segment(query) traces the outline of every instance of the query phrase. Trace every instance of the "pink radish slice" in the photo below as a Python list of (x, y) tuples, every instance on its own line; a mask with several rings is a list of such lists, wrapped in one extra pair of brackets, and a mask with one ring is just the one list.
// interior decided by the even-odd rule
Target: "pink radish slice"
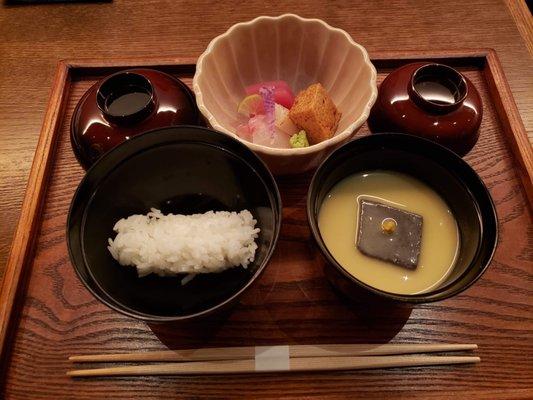
[(276, 129), (272, 132), (270, 131), (268, 123), (264, 115), (261, 115), (250, 118), (249, 125), (253, 143), (269, 147), (280, 148), (290, 148), (289, 136)]
[(289, 142), (290, 137), (284, 133), (276, 129), (274, 135), (271, 140), (270, 147), (279, 148), (290, 148), (290, 140)]
[(274, 87), (274, 101), (279, 104), (289, 109), (291, 108), (294, 102), (295, 97), (289, 85), (284, 81), (280, 80), (278, 81), (274, 81), (262, 82), (251, 85), (245, 88), (246, 94), (248, 95), (255, 94), (259, 94), (260, 89), (263, 87)]
[(271, 135), (269, 131), (268, 124), (264, 115), (256, 115), (258, 116), (251, 117), (248, 122), (249, 131), (252, 138), (253, 143), (265, 145), (271, 139)]
[(238, 125), (236, 129), (236, 135), (245, 140), (252, 142), (253, 137), (249, 127), (249, 123), (244, 123), (239, 125)]

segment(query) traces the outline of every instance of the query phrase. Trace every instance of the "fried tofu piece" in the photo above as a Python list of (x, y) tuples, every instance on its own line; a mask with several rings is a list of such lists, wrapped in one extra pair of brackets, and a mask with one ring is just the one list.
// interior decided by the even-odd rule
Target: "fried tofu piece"
[(335, 134), (341, 115), (326, 90), (319, 82), (310, 86), (298, 94), (293, 105), (290, 109), (289, 116), (293, 123), (301, 129), (305, 130), (310, 144), (316, 144), (330, 138)]

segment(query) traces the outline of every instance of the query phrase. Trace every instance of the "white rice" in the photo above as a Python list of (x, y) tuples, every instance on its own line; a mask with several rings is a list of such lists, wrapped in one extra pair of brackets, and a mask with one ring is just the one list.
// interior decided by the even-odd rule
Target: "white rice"
[(253, 261), (257, 247), (255, 241), (261, 229), (255, 227), (257, 222), (248, 210), (238, 212), (216, 212), (210, 211), (203, 214), (185, 215), (163, 215), (158, 209), (153, 209), (146, 215), (134, 215), (118, 221), (113, 228), (117, 234), (114, 239), (108, 238), (108, 249), (115, 260), (126, 266), (136, 266), (139, 277), (154, 273), (161, 276), (171, 276), (183, 273), (194, 275), (185, 277), (183, 284), (187, 283), (195, 274), (219, 272), (237, 266), (247, 267)]

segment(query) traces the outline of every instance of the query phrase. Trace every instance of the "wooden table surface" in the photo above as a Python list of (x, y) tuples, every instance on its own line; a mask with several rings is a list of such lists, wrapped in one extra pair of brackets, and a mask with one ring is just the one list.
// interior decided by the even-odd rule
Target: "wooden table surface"
[(309, 0), (290, 6), (281, 2), (249, 1), (218, 2), (207, 0), (186, 1), (116, 0), (112, 3), (23, 6), (0, 6), (0, 277), (3, 270), (18, 217), (28, 175), (43, 117), (57, 60), (65, 58), (135, 56), (198, 56), (213, 36), (223, 32), (232, 24), (263, 14), (275, 15), (287, 12), (295, 12), (306, 17), (318, 17), (347, 31), (371, 53), (380, 51), (405, 49), (412, 50), (493, 47), (498, 53), (528, 133), (533, 139), (533, 84), (532, 61), (521, 32), (531, 33), (531, 19), (520, 25), (520, 32), (506, 2), (485, 0), (423, 2), (394, 0), (365, 2), (349, 1), (322, 1)]

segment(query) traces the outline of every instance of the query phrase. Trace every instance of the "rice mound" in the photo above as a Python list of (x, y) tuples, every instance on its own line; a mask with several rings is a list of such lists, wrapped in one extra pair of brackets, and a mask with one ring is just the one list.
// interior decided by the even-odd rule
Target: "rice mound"
[(218, 272), (237, 266), (247, 267), (254, 259), (257, 246), (255, 241), (261, 229), (255, 227), (257, 222), (247, 209), (238, 213), (224, 211), (216, 212), (210, 211), (203, 214), (184, 215), (164, 214), (154, 208), (146, 215), (133, 215), (118, 221), (113, 229), (117, 234), (114, 239), (108, 238), (108, 249), (115, 260), (125, 266), (136, 266), (139, 277), (154, 273), (160, 276), (171, 276), (182, 273), (193, 274)]

